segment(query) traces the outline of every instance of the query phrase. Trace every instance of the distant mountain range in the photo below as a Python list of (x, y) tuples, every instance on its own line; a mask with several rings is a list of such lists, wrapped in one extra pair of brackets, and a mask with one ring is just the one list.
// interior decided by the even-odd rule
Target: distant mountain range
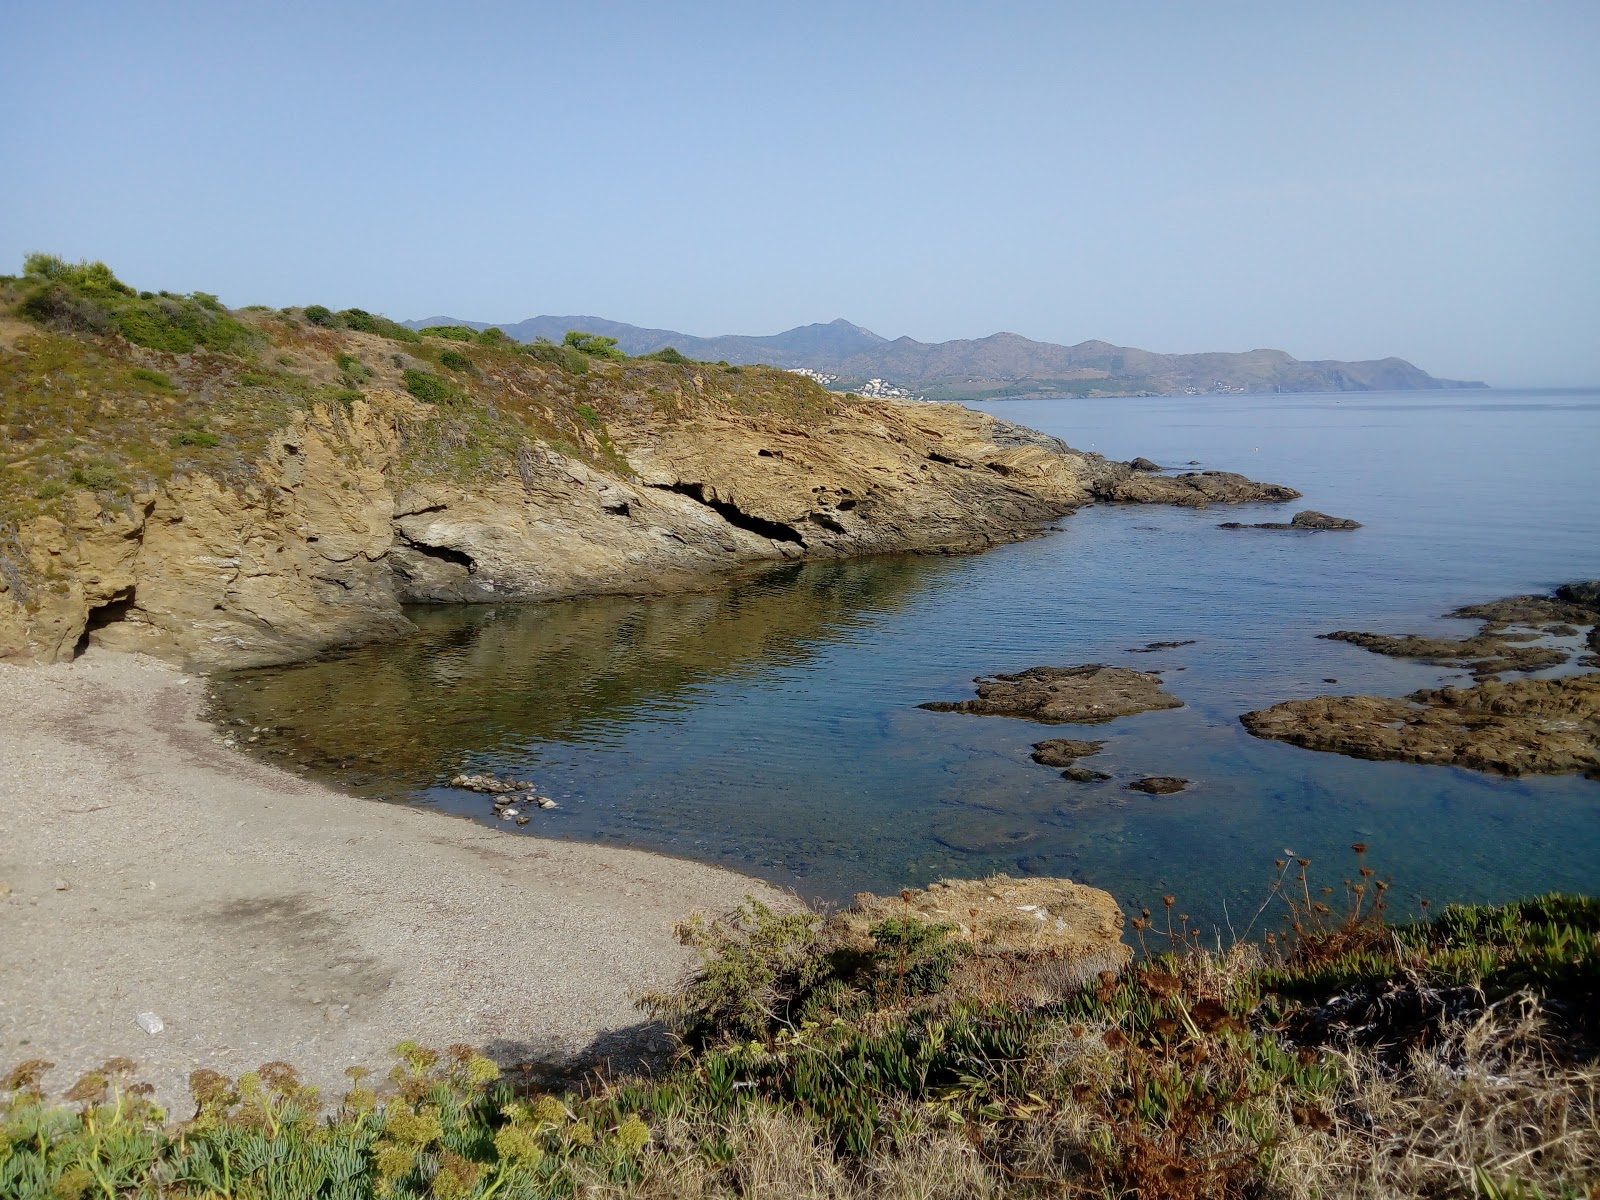
[[(875, 379), (934, 398), (961, 399), (1079, 395), (1204, 394), (1482, 388), (1486, 383), (1438, 379), (1400, 358), (1353, 362), (1327, 360), (1301, 361), (1280, 350), (1167, 355), (1093, 340), (1066, 347), (1002, 332), (983, 338), (924, 343), (906, 337), (890, 340), (842, 319), (799, 327), (769, 336), (728, 335), (705, 338), (670, 330), (645, 328), (589, 315), (540, 316), (499, 327), (522, 342), (544, 337), (558, 341), (572, 328), (614, 337), (623, 351), (637, 356), (670, 346), (695, 359), (807, 369), (832, 378), (828, 385), (840, 391), (861, 387)], [(404, 322), (413, 328), (450, 323), (485, 329), (489, 323), (442, 316)]]

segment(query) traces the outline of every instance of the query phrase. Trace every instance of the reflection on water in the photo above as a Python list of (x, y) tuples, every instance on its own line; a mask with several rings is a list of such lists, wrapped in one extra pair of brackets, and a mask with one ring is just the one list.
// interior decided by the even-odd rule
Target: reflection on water
[(506, 762), (511, 773), (544, 742), (617, 746), (620, 730), (629, 720), (660, 720), (689, 710), (712, 681), (737, 688), (769, 670), (801, 664), (824, 644), (851, 637), (938, 576), (944, 560), (907, 555), (863, 559), (837, 564), (785, 564), (722, 590), (657, 598), (610, 597), (540, 605), (412, 607), (407, 614), (420, 631), (402, 642), (335, 653), (304, 664), (240, 671), (218, 680), (219, 713), (265, 731), (260, 748), (322, 773), (332, 771), (345, 789), (373, 795), (410, 793), (466, 769)]
[[(1590, 477), (1600, 432), (1596, 395), (1480, 396), (1251, 397), (1011, 403), (996, 411), (1112, 455), (1237, 469), (1302, 488), (1306, 505), (1367, 523), (1352, 535), (1217, 530), (1218, 521), (1276, 518), (1267, 505), (1225, 513), (1098, 506), (1068, 519), (1063, 532), (967, 558), (893, 558), (786, 567), (715, 593), (642, 600), (606, 598), (541, 606), (415, 610), (416, 637), (299, 666), (247, 672), (217, 682), (219, 708), (253, 726), (279, 727), (252, 746), (353, 790), (492, 819), (486, 798), (443, 786), (463, 768), (532, 779), (562, 805), (517, 832), (642, 846), (731, 866), (828, 898), (993, 871), (1062, 874), (1108, 887), (1130, 905), (1171, 892), (1218, 928), (1255, 907), (1273, 858), (1292, 848), (1338, 883), (1352, 841), (1367, 841), (1400, 900), (1492, 898), (1551, 888), (1600, 891), (1600, 786), (1577, 777), (1507, 780), (1457, 770), (1353, 760), (1249, 738), (1236, 719), (1246, 709), (1327, 690), (1403, 693), (1451, 674), (1315, 638), (1333, 628), (1464, 634), (1471, 626), (1435, 618), (1458, 605), (1600, 575), (1600, 493)], [(1160, 670), (1185, 708), (1143, 714), (1084, 730), (918, 710), (920, 701), (966, 696), (977, 674), (1093, 660)], [(1029, 761), (1030, 744), (1050, 735), (1107, 738), (1093, 765), (1115, 779), (1076, 785)], [(1178, 774), (1196, 782), (1180, 796), (1146, 797), (1123, 787), (1139, 774)], [(1159, 654), (1128, 655), (1128, 648), (1186, 638), (1195, 644)]]

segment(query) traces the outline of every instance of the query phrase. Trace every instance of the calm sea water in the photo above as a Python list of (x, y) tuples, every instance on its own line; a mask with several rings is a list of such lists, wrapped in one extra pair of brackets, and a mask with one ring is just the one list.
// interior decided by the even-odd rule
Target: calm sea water
[[(1243, 923), (1284, 849), (1308, 856), (1328, 884), (1350, 873), (1350, 842), (1363, 841), (1400, 902), (1493, 899), (1555, 888), (1600, 892), (1600, 784), (1574, 777), (1507, 780), (1456, 769), (1361, 761), (1250, 738), (1236, 720), (1245, 710), (1330, 691), (1398, 694), (1459, 676), (1316, 638), (1334, 628), (1466, 634), (1475, 624), (1438, 619), (1448, 608), (1600, 575), (1600, 392), (1491, 392), (1036, 401), (991, 404), (989, 410), (1111, 456), (1236, 470), (1303, 490), (1299, 505), (1197, 510), (1095, 506), (1061, 521), (1062, 531), (969, 558), (894, 557), (778, 569), (702, 596), (412, 611), (422, 631), (403, 643), (218, 680), (218, 706), (228, 715), (284, 729), (257, 746), (357, 793), (438, 807), (493, 823), (488, 799), (444, 785), (461, 769), (528, 778), (560, 802), (517, 833), (634, 845), (726, 865), (825, 899), (990, 872), (1063, 875), (1109, 888), (1132, 908), (1170, 892), (1208, 924)], [(920, 701), (969, 696), (974, 675), (1083, 661), (1157, 668), (1186, 707), (1077, 728), (919, 710)], [(1075, 784), (1028, 760), (1032, 742), (1061, 735), (1108, 739), (1094, 766), (1118, 776), (1106, 784)], [(1360, 532), (1312, 534), (1218, 530), (1218, 521), (1282, 519), (1302, 505), (1365, 522)], [(1179, 796), (1149, 798), (1122, 785), (1144, 773), (1184, 775), (1195, 783)], [(1127, 652), (1152, 640), (1196, 643), (1153, 655)]]

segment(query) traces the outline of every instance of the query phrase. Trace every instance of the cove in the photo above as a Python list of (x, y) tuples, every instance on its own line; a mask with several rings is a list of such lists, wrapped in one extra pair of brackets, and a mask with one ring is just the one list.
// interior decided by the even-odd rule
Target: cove
[[(1242, 928), (1285, 849), (1313, 859), (1312, 875), (1337, 886), (1356, 840), (1394, 884), (1396, 906), (1600, 888), (1600, 785), (1575, 776), (1510, 780), (1461, 770), (1355, 760), (1250, 738), (1236, 718), (1250, 708), (1331, 691), (1400, 694), (1459, 676), (1315, 637), (1335, 628), (1464, 634), (1474, 626), (1436, 618), (1456, 606), (1600, 575), (1599, 394), (1501, 391), (1034, 401), (983, 406), (1107, 456), (1246, 472), (1300, 488), (1306, 506), (1364, 522), (1355, 532), (1221, 530), (1219, 522), (1285, 520), (1283, 507), (1086, 507), (1040, 538), (965, 557), (897, 556), (778, 567), (697, 595), (408, 610), (420, 631), (406, 641), (215, 678), (216, 715), (269, 731), (247, 747), (360, 795), (439, 807), (494, 822), (486, 798), (445, 786), (461, 770), (532, 779), (561, 805), (511, 833), (621, 843), (734, 867), (823, 900), (990, 872), (1063, 875), (1109, 889), (1132, 909), (1170, 893), (1209, 926)], [(1185, 706), (1087, 727), (920, 711), (922, 701), (965, 698), (975, 675), (1086, 661), (1155, 669)], [(1113, 779), (1075, 784), (1028, 759), (1032, 743), (1059, 735), (1107, 740), (1093, 764)], [(1148, 797), (1124, 786), (1145, 773), (1193, 780), (1181, 795)], [(1148, 655), (1128, 652), (1153, 641), (1194, 642)]]

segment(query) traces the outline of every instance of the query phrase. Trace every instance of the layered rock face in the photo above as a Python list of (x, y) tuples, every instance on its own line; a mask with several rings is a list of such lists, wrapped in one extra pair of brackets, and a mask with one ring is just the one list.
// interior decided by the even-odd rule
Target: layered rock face
[(607, 472), (549, 448), (526, 450), (500, 476), (471, 481), (397, 479), (401, 427), (420, 405), (398, 391), (373, 387), (344, 411), (321, 406), (291, 414), (243, 484), (183, 473), (109, 512), (88, 491), (73, 495), (65, 518), (37, 517), (16, 534), (21, 569), (0, 576), (0, 657), (50, 662), (70, 657), (86, 642), (149, 653), (199, 668), (287, 662), (331, 647), (399, 636), (408, 630), (403, 603), (550, 599), (584, 594), (665, 592), (698, 586), (719, 571), (767, 561), (901, 550), (968, 550), (1020, 536), (1034, 524), (1116, 491), (1133, 469), (959, 406), (860, 401), (807, 428), (785, 417), (712, 411), (689, 423), (613, 418), (609, 432), (627, 469)]

